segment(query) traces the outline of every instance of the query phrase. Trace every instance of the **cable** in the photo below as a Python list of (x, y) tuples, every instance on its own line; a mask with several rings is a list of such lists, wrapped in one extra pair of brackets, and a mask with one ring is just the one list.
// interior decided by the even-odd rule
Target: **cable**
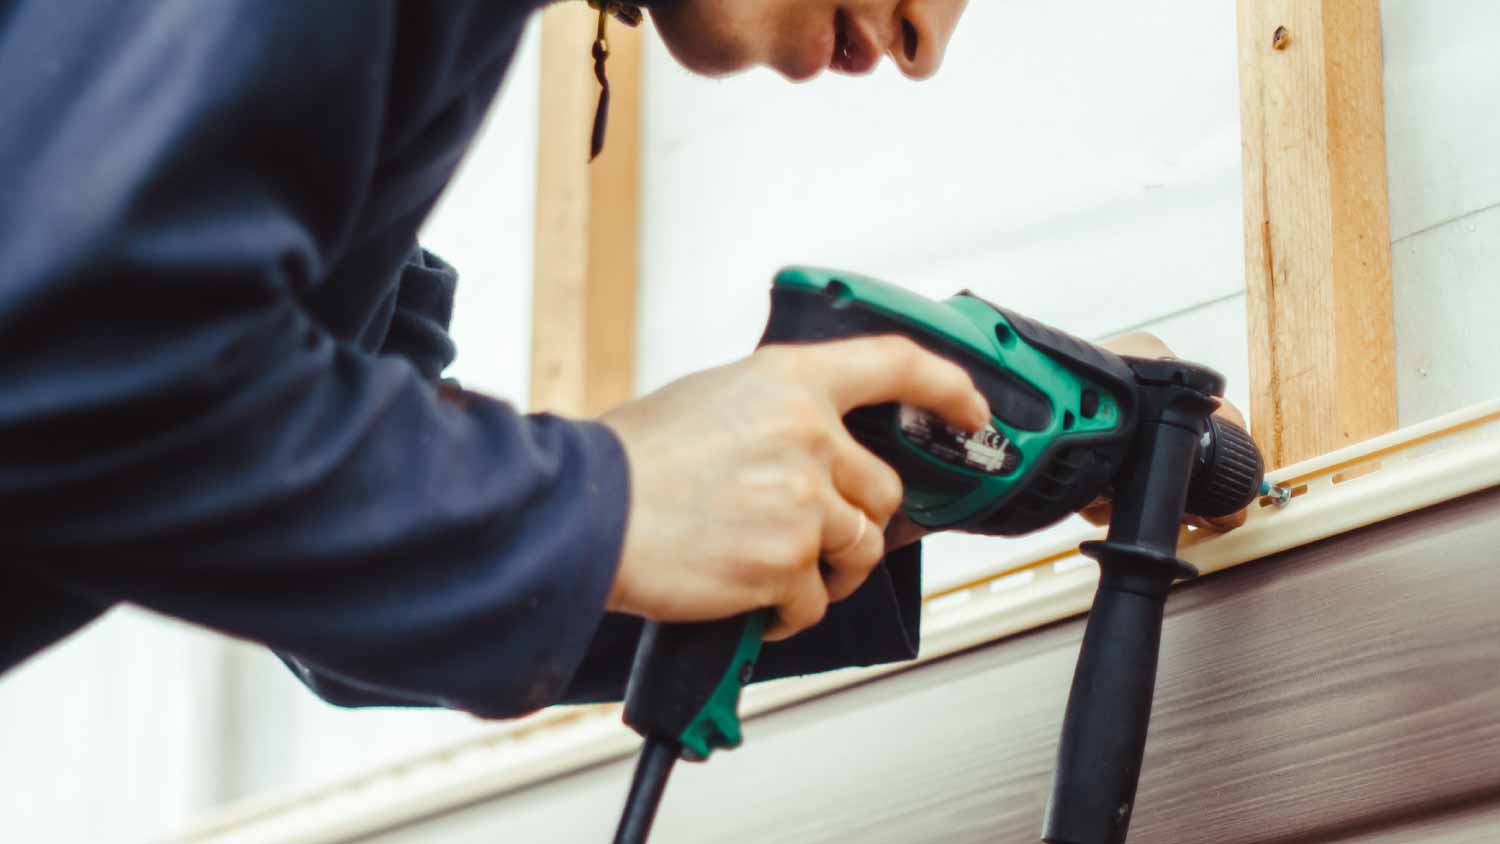
[(676, 743), (660, 739), (648, 738), (643, 746), (613, 844), (645, 844), (648, 837), (671, 771), (679, 753)]

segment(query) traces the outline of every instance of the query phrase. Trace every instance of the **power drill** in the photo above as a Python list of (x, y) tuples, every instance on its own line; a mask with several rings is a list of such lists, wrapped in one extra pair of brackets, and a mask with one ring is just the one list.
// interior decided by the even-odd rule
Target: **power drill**
[[(1054, 524), (1105, 494), (1114, 502), (1107, 538), (1080, 548), (1100, 565), (1101, 574), (1069, 696), (1042, 838), (1051, 844), (1122, 844), (1132, 813), (1151, 709), (1165, 597), (1171, 583), (1198, 573), (1175, 555), (1183, 514), (1213, 517), (1233, 514), (1253, 501), (1261, 489), (1264, 464), (1246, 431), (1212, 414), (1225, 387), (1222, 375), (1187, 361), (1122, 357), (963, 292), (941, 303), (886, 283), (851, 273), (796, 267), (780, 272), (773, 283), (771, 314), (760, 345), (825, 341), (865, 335), (899, 334), (964, 367), (991, 407), (991, 426), (977, 433), (958, 432), (927, 412), (891, 403), (856, 409), (843, 420), (856, 439), (891, 465), (904, 481), (903, 514), (926, 528), (1005, 536), (1022, 535)], [(734, 748), (742, 739), (737, 709), (741, 687), (751, 680), (769, 610), (727, 620), (689, 624), (646, 624), (626, 693), (624, 720), (646, 738), (615, 842), (633, 844), (646, 840), (672, 765), (679, 758), (701, 762), (716, 748)]]

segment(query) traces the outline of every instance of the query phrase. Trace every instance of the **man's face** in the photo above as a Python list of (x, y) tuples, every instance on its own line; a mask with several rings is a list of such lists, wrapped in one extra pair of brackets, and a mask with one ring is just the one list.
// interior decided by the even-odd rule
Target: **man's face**
[(887, 55), (905, 75), (918, 80), (932, 75), (940, 66), (949, 38), (968, 0), (679, 0), (651, 13), (669, 51), (689, 70), (708, 75), (721, 75), (759, 65), (766, 65), (795, 80), (811, 78), (824, 69), (855, 75), (869, 72)]

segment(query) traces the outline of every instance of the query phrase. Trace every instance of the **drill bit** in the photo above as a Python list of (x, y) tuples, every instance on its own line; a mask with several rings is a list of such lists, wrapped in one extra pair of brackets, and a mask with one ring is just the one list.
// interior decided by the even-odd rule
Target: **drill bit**
[(1270, 498), (1271, 500), (1278, 508), (1286, 506), (1292, 498), (1292, 493), (1289, 488), (1273, 484), (1268, 481), (1263, 481), (1260, 490), (1260, 495)]

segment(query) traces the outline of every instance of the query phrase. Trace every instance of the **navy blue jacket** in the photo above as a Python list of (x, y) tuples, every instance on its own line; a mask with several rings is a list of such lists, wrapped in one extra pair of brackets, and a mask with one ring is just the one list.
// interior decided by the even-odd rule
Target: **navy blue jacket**
[[(441, 705), (499, 718), (557, 703), (619, 697), (640, 621), (604, 612), (629, 505), (628, 464), (614, 435), (599, 423), (517, 413), (507, 404), (436, 380), (455, 353), (447, 331), (456, 273), (416, 245), (416, 232), (448, 181), (496, 93), (534, 3), (497, 0), (290, 2), (245, 0), (11, 0), (0, 13), (0, 520), (0, 672), (83, 625), (112, 605), (125, 601), (271, 646), (318, 693), (337, 704)], [(765, 654), (762, 678), (914, 656), (920, 567), (915, 549), (888, 563), (818, 628)]]

